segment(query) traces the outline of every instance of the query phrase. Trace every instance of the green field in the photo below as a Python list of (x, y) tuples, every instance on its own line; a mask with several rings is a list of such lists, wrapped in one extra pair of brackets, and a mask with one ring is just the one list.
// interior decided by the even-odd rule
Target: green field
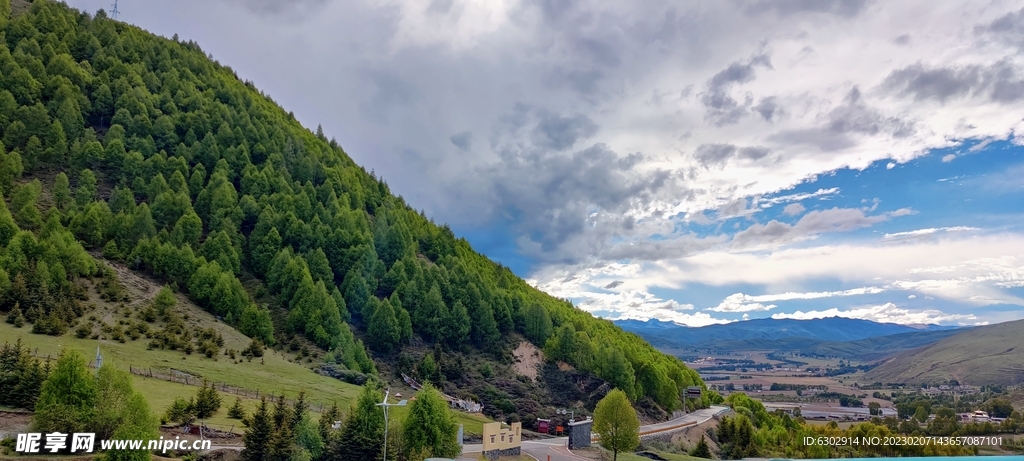
[[(39, 357), (57, 357), (62, 349), (70, 347), (78, 350), (91, 361), (99, 346), (104, 362), (126, 370), (130, 367), (152, 370), (156, 373), (166, 373), (173, 370), (251, 391), (278, 395), (282, 393), (292, 399), (304, 390), (314, 410), (329, 406), (336, 401), (344, 411), (360, 391), (360, 387), (318, 374), (303, 364), (292, 362), (295, 358), (289, 354), (268, 349), (263, 358), (256, 358), (249, 362), (242, 358), (237, 364), (225, 355), (208, 358), (198, 353), (187, 355), (182, 352), (156, 349), (147, 351), (148, 340), (144, 338), (123, 343), (107, 340), (79, 339), (68, 333), (60, 337), (32, 334), (30, 325), (17, 329), (6, 323), (0, 323), (0, 341), (14, 342), (19, 338)], [(188, 398), (195, 394), (197, 386), (134, 375), (135, 387), (147, 398), (154, 413), (160, 416), (176, 397)], [(189, 316), (190, 323), (217, 329), (224, 338), (224, 349), (242, 350), (249, 342), (248, 338), (191, 304), (180, 302), (178, 309)], [(219, 430), (229, 430), (233, 425), (238, 432), (239, 421), (227, 418), (226, 409), (234, 403), (236, 395), (222, 391), (222, 409), (207, 423)], [(464, 425), (467, 434), (482, 434), (482, 424), (489, 421), (485, 416), (456, 412), (459, 422)], [(248, 411), (255, 407), (258, 399), (241, 397)], [(402, 418), (406, 412), (399, 408), (394, 413), (397, 418)]]

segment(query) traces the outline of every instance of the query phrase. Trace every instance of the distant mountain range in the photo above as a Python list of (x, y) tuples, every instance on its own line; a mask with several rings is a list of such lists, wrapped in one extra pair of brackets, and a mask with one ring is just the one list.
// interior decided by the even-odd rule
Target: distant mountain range
[(866, 379), (888, 383), (937, 383), (954, 379), (962, 383), (977, 385), (1003, 384), (1007, 385), (1024, 383), (1024, 319), (992, 325), (976, 327), (950, 336), (925, 347), (901, 353), (868, 372)]
[(661, 349), (681, 355), (688, 351), (715, 350), (721, 352), (754, 350), (799, 353), (810, 355), (875, 360), (890, 356), (894, 353), (923, 346), (960, 332), (958, 327), (934, 325), (905, 325), (876, 322), (865, 320), (834, 317), (821, 319), (804, 320), (782, 319), (759, 319), (701, 327), (689, 327), (658, 320), (627, 320), (615, 321), (623, 330), (635, 333)]

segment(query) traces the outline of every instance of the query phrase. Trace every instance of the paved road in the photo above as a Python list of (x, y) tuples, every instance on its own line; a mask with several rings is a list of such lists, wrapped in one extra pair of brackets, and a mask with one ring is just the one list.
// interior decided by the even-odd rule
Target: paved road
[[(548, 461), (548, 455), (551, 461), (578, 461), (588, 459), (576, 455), (570, 452), (567, 447), (568, 437), (560, 437), (550, 439), (522, 442), (523, 453), (540, 461)], [(641, 426), (640, 431), (641, 435), (649, 435), (672, 430), (684, 426), (704, 423), (717, 414), (726, 411), (729, 407), (719, 406), (712, 406), (711, 408), (699, 410), (681, 417), (661, 423)], [(463, 457), (458, 459), (470, 460), (478, 458), (482, 448), (482, 444), (469, 444), (464, 446)]]

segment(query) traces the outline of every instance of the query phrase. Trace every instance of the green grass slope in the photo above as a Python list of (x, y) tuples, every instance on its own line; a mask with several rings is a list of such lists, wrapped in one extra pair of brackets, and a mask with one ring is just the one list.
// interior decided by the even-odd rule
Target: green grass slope
[(937, 383), (954, 379), (962, 383), (974, 385), (990, 385), (994, 384), (1013, 385), (1024, 383), (1024, 321), (1013, 321), (994, 325), (977, 327), (946, 338), (928, 346), (900, 354), (869, 371), (865, 377), (866, 382), (879, 381), (885, 383)]

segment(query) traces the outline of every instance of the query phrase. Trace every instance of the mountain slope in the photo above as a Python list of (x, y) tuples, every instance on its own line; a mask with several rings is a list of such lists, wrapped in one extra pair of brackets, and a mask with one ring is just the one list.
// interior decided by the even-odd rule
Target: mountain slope
[(890, 356), (897, 352), (922, 346), (957, 333), (956, 328), (931, 325), (919, 328), (895, 324), (885, 324), (863, 320), (839, 318), (828, 318), (811, 320), (761, 319), (695, 328), (691, 328), (656, 320), (643, 321), (629, 320), (615, 322), (623, 329), (640, 335), (657, 347), (667, 350), (768, 351), (800, 353), (804, 355), (826, 357), (839, 357), (863, 360), (875, 360)]
[(954, 379), (962, 383), (974, 385), (1001, 384), (1024, 384), (1024, 320), (1020, 320), (993, 325), (977, 327), (941, 340), (929, 346), (900, 354), (868, 372), (865, 379), (889, 383), (937, 383)]
[[(330, 366), (353, 374), (376, 375), (394, 383), (404, 373), (434, 381), (447, 392), (481, 400), (493, 418), (547, 414), (563, 393), (548, 392), (553, 382), (603, 380), (650, 407), (672, 410), (680, 406), (680, 390), (702, 381), (678, 359), (660, 353), (638, 337), (533, 288), (504, 267), (475, 252), (470, 245), (390, 193), (386, 184), (354, 163), (336, 142), (302, 127), (295, 118), (229, 69), (210, 59), (195, 43), (161, 38), (98, 13), (95, 17), (50, 1), (36, 1), (28, 11), (0, 22), (4, 34), (0, 49), (0, 188), (5, 199), (0, 212), (0, 311), (23, 318), (39, 333), (61, 335), (78, 324), (85, 308), (76, 293), (82, 280), (98, 276), (98, 267), (87, 249), (161, 279), (240, 332), (278, 347), (306, 346), (324, 350)], [(537, 383), (523, 383), (507, 367), (511, 349), (524, 339), (544, 348), (549, 358), (574, 365), (576, 376), (554, 373)], [(172, 347), (179, 341), (170, 336), (154, 347)]]
[(757, 319), (731, 323), (692, 328), (680, 326), (667, 322), (652, 320), (645, 322), (630, 320), (615, 322), (623, 329), (643, 335), (660, 336), (674, 339), (676, 344), (694, 346), (713, 341), (767, 339), (803, 338), (833, 341), (854, 341), (873, 337), (920, 331), (920, 329), (904, 325), (874, 322), (866, 320), (834, 317), (808, 320), (778, 319)]

